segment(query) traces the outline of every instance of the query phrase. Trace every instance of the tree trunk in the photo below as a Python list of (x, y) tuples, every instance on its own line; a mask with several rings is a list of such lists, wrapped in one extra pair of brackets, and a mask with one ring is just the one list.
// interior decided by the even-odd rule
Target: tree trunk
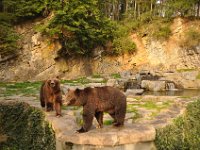
[(137, 4), (136, 0), (135, 0), (134, 13), (134, 17), (137, 18)]
[(200, 0), (199, 0), (197, 4), (197, 17), (199, 17), (200, 13)]

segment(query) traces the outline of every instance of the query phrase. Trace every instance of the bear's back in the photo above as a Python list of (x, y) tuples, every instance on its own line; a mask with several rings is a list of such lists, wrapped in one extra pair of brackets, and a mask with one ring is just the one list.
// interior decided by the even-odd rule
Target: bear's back
[(97, 95), (97, 97), (101, 99), (112, 100), (116, 101), (119, 100), (121, 101), (121, 99), (126, 99), (126, 96), (118, 89), (113, 87), (107, 86), (103, 86), (105, 87), (95, 87), (94, 90)]

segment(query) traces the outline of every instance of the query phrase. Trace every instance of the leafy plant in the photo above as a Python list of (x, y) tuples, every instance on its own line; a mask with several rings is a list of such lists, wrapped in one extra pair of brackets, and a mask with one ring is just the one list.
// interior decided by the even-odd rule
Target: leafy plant
[(157, 26), (156, 27), (153, 33), (153, 37), (158, 40), (167, 39), (168, 39), (171, 34), (171, 32), (170, 28), (168, 24), (163, 24), (165, 25)]
[(55, 135), (53, 130), (48, 122), (44, 120), (44, 115), (41, 110), (34, 108), (33, 108), (28, 105), (24, 103), (16, 102), (11, 102), (7, 103), (1, 103), (0, 106), (0, 134), (7, 135), (8, 137), (7, 141), (0, 143), (0, 149), (11, 149), (15, 150), (20, 149), (33, 149), (31, 150), (45, 149), (54, 150), (55, 148)]
[(117, 55), (125, 53), (125, 52), (132, 53), (136, 50), (136, 45), (133, 41), (130, 36), (130, 34), (132, 30), (132, 29), (131, 25), (127, 25), (122, 23), (119, 23), (116, 25), (117, 29), (114, 33), (113, 46), (113, 52), (111, 53), (116, 54), (117, 54)]
[(200, 104), (200, 100), (196, 100), (198, 101), (191, 103), (187, 106), (186, 111), (183, 115), (174, 120), (174, 121), (171, 125), (167, 125), (166, 127), (158, 129), (157, 130), (155, 143), (158, 150), (171, 150), (184, 149), (182, 150), (191, 149), (198, 149), (200, 146), (200, 129), (199, 131), (200, 125), (200, 109), (199, 111)]
[(119, 73), (115, 73), (110, 75), (112, 76), (112, 77), (116, 79), (121, 78), (121, 75)]
[(194, 28), (190, 28), (186, 33), (185, 31), (185, 36), (184, 36), (185, 38), (182, 43), (181, 46), (188, 48), (194, 48), (200, 44), (200, 32)]
[(17, 54), (17, 51), (19, 47), (18, 48), (17, 42), (19, 38), (19, 36), (12, 28), (10, 24), (0, 20), (0, 54), (2, 58), (4, 57), (13, 54), (11, 55)]

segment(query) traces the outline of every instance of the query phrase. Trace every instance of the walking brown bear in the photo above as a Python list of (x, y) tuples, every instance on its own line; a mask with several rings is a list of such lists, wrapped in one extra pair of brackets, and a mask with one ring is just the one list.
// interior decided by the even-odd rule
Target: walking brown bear
[(61, 116), (61, 111), (62, 99), (62, 95), (61, 91), (60, 84), (59, 80), (57, 78), (55, 79), (51, 79), (44, 81), (41, 87), (40, 92), (40, 99), (41, 105), (42, 107), (46, 107), (46, 111), (53, 111), (55, 108), (56, 112), (56, 116)]
[(83, 106), (83, 126), (78, 130), (77, 130), (79, 133), (86, 132), (89, 130), (92, 125), (92, 122), (94, 117), (96, 118), (100, 128), (104, 127), (103, 126), (103, 112), (108, 112), (113, 119), (114, 119), (113, 124), (115, 127), (121, 126), (125, 123), (124, 122), (126, 111), (126, 96), (118, 89), (112, 87), (106, 86), (104, 87), (99, 87), (91, 88), (89, 87), (82, 90), (78, 89), (74, 90), (68, 90), (68, 92), (66, 96), (65, 103), (69, 106)]

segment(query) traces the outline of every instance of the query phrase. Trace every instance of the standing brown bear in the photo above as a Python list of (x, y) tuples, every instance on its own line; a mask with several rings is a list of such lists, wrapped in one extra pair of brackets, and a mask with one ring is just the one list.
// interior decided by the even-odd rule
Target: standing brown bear
[(91, 88), (89, 87), (82, 90), (78, 89), (74, 90), (68, 90), (68, 92), (66, 96), (66, 104), (69, 106), (83, 106), (83, 126), (78, 130), (77, 130), (79, 133), (86, 132), (89, 130), (92, 125), (92, 122), (94, 117), (96, 118), (100, 128), (104, 127), (103, 126), (103, 112), (108, 112), (113, 119), (114, 119), (113, 125), (117, 127), (123, 125), (124, 123), (125, 116), (126, 112), (126, 96), (118, 89), (112, 87), (106, 86), (104, 87), (99, 87)]
[(53, 111), (55, 107), (56, 112), (56, 116), (61, 116), (61, 111), (62, 99), (62, 95), (60, 85), (60, 83), (58, 79), (50, 79), (45, 81), (44, 81), (41, 87), (40, 92), (40, 99), (41, 105), (42, 107), (46, 107), (46, 111)]

